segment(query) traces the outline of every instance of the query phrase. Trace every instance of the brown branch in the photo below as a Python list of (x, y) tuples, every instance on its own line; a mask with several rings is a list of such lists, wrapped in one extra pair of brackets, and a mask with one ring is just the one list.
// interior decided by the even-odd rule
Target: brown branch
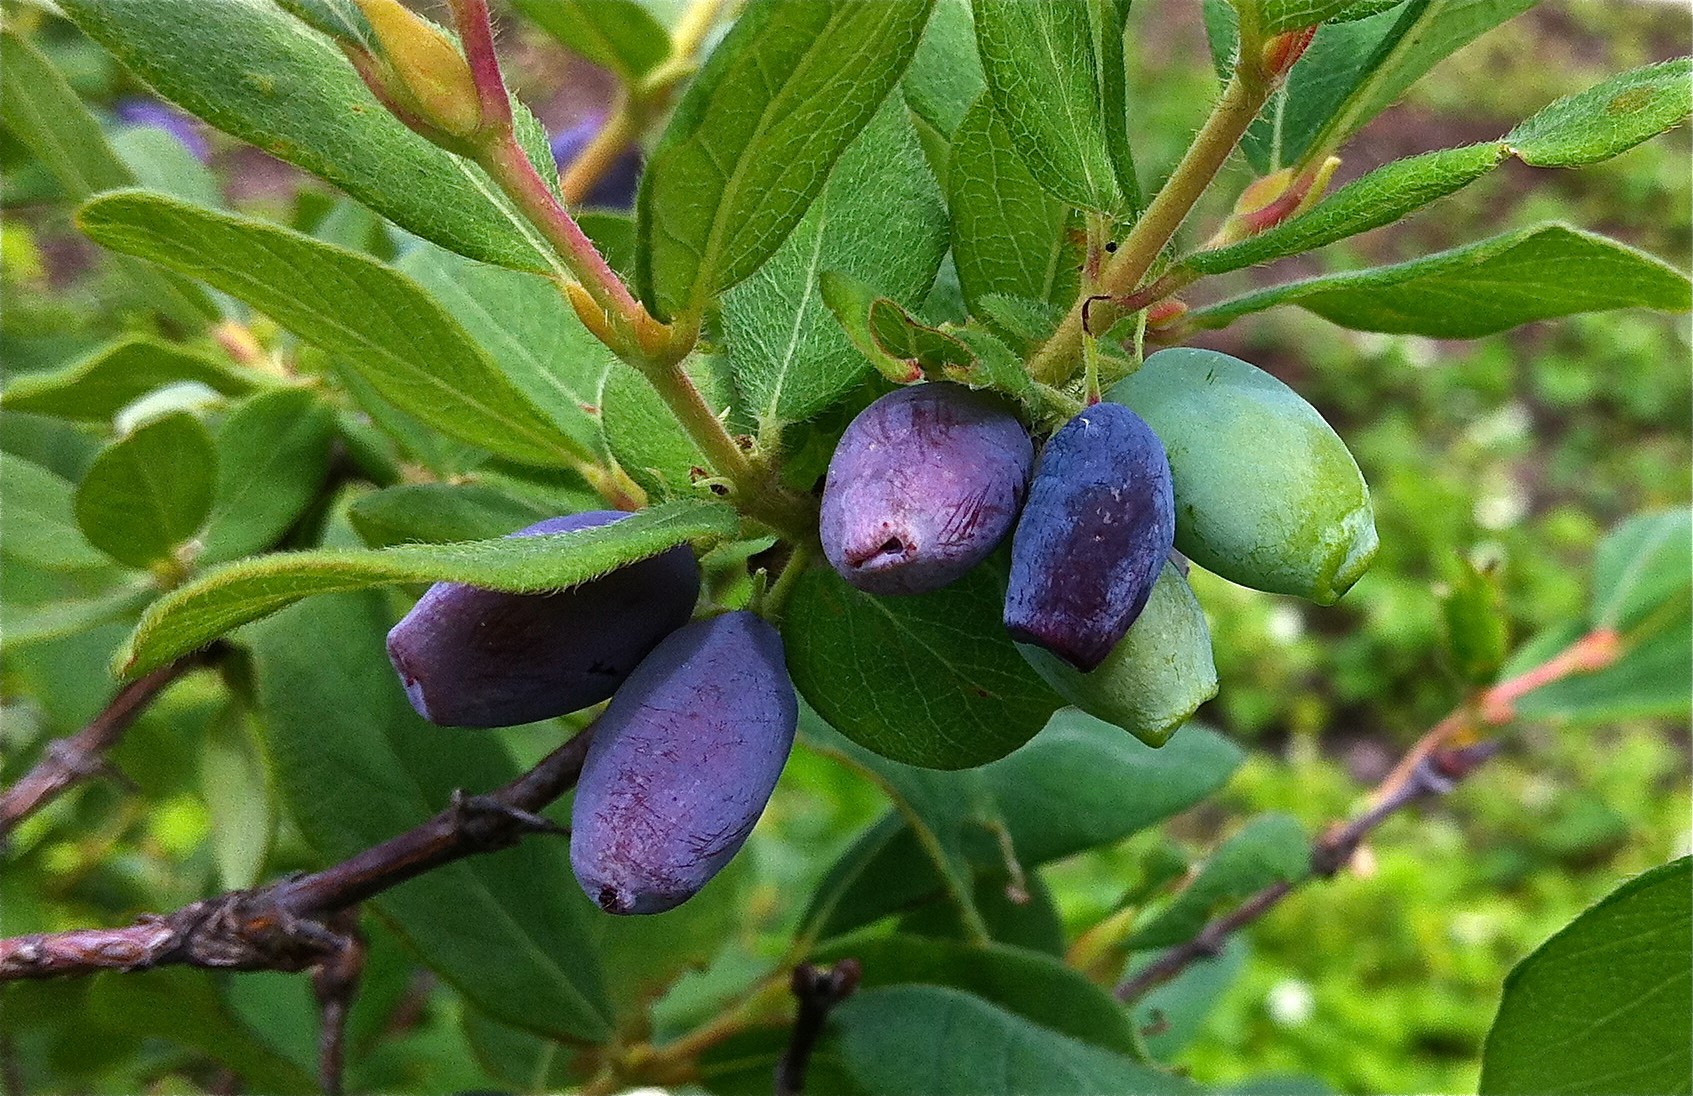
[[(1398, 783), (1394, 791), (1356, 819), (1334, 826), (1313, 846), (1309, 874), (1298, 880), (1278, 882), (1260, 890), (1225, 915), (1211, 921), (1193, 938), (1169, 949), (1116, 987), (1115, 996), (1125, 1003), (1133, 1002), (1183, 971), (1194, 962), (1218, 955), (1231, 935), (1260, 918), (1305, 881), (1332, 877), (1352, 859), (1365, 838), (1392, 814), (1417, 801), (1447, 793), (1463, 778), (1497, 752), (1501, 744), (1495, 739), (1464, 747), (1436, 749), (1424, 754), (1409, 778)], [(1425, 738), (1439, 733), (1438, 727)]]
[(104, 755), (117, 744), (126, 730), (155, 697), (184, 674), (207, 663), (212, 655), (204, 652), (167, 665), (121, 688), (99, 714), (78, 733), (48, 743), (40, 760), (12, 786), (0, 792), (0, 840), (4, 839), (27, 817), (75, 785), (94, 776), (112, 771)]
[(787, 1047), (775, 1066), (774, 1096), (802, 1096), (809, 1061), (830, 1012), (853, 993), (862, 977), (858, 961), (847, 957), (826, 971), (808, 963), (800, 965), (793, 970), (790, 987), (798, 1002), (798, 1011)]
[(512, 782), (487, 795), (455, 795), (452, 805), (428, 821), (328, 869), (206, 899), (165, 915), (146, 914), (122, 928), (84, 929), (0, 939), (0, 982), (178, 965), (235, 970), (305, 970), (340, 956), (349, 945), (334, 916), (366, 899), (451, 861), (512, 846), (529, 833), (563, 831), (538, 813), (576, 783), (588, 744), (589, 731), (583, 731)]
[(345, 1037), (347, 1020), (364, 969), (367, 947), (357, 928), (357, 909), (352, 907), (337, 915), (332, 928), (341, 934), (342, 945), (339, 950), (319, 963), (312, 973), (313, 989), (320, 1011), (319, 1046), (319, 1068), (320, 1086), (325, 1096), (342, 1096), (343, 1086)]
[(1568, 676), (1602, 670), (1620, 658), (1625, 649), (1615, 631), (1603, 628), (1587, 633), (1545, 661), (1521, 673), (1473, 694), (1420, 738), (1371, 792), (1365, 813), (1347, 823), (1333, 825), (1312, 850), (1310, 873), (1300, 880), (1273, 884), (1256, 893), (1229, 913), (1208, 923), (1193, 939), (1173, 947), (1116, 987), (1116, 997), (1125, 1002), (1135, 1001), (1197, 960), (1217, 955), (1229, 936), (1264, 915), (1298, 886), (1313, 879), (1332, 877), (1352, 859), (1365, 837), (1395, 812), (1421, 799), (1444, 794), (1501, 748), (1496, 740), (1473, 741), (1477, 725), (1500, 726), (1515, 718), (1515, 702), (1527, 693)]

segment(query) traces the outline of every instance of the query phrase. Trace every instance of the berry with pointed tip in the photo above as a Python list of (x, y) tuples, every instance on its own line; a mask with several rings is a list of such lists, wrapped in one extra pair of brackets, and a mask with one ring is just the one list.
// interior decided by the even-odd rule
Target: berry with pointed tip
[[(541, 594), (516, 594), (451, 583), (435, 583), (387, 636), (387, 651), (414, 708), (425, 720), (444, 726), (503, 727), (563, 715), (607, 699), (663, 638), (687, 622), (699, 595), (700, 571), (691, 549), (683, 544), (569, 589)], [(509, 535), (522, 536), (567, 532), (611, 523), (629, 515), (616, 511), (591, 511), (546, 520)]]
[(1021, 424), (998, 399), (950, 382), (934, 382), (903, 388), (879, 398), (855, 418), (841, 438), (829, 465), (821, 507), (820, 534), (825, 555), (838, 574), (857, 588), (876, 594), (917, 594), (939, 589), (962, 576), (993, 551), (1011, 530), (1026, 491), (1033, 461), (1033, 446)]
[(608, 912), (622, 914), (656, 913), (671, 909), (696, 894), (738, 852), (768, 803), (790, 752), (797, 724), (797, 698), (785, 667), (782, 641), (774, 628), (753, 613), (738, 610), (687, 625), (662, 642), (626, 681), (595, 725), (573, 803), (570, 854), (574, 874), (587, 895)]
[(1175, 520), (1170, 468), (1161, 441), (1138, 416), (1119, 404), (1099, 403), (1080, 412), (1049, 440), (1039, 458), (1027, 501), (1013, 537), (1012, 564), (1003, 620), (1013, 639), (1043, 647), (1085, 672), (1101, 664), (1141, 613), (1173, 544)]

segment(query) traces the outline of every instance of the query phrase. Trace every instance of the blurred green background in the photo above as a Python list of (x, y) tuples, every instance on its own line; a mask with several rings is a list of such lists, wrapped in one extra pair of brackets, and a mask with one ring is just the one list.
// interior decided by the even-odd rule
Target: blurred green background
[[(1200, 716), (1250, 746), (1251, 758), (1220, 798), (1156, 834), (1056, 866), (1047, 876), (1072, 936), (1107, 914), (1165, 841), (1199, 857), (1255, 810), (1289, 810), (1313, 831), (1348, 812), (1414, 738), (1458, 701), (1462, 688), (1441, 661), (1437, 588), (1464, 558), (1498, 561), (1515, 639), (1580, 613), (1593, 545), (1617, 521), (1640, 510), (1689, 505), (1691, 403), (1688, 320), (1619, 312), (1538, 325), (1466, 343), (1348, 333), (1297, 310), (1277, 310), (1197, 341), (1250, 359), (1288, 381), (1325, 414), (1353, 449), (1374, 491), (1382, 548), (1372, 572), (1333, 610), (1244, 590), (1195, 572), (1213, 632), (1223, 692)], [(1622, 879), (1689, 848), (1688, 728), (1647, 722), (1591, 730), (1527, 724), (1510, 733), (1505, 754), (1443, 803), (1391, 820), (1352, 873), (1295, 894), (1214, 965), (1215, 1005), (1196, 1033), (1177, 1023), (1162, 1044), (1196, 1080), (1222, 1084), (1269, 1072), (1316, 1076), (1338, 1092), (1473, 1092), (1484, 1037), (1510, 966)], [(117, 923), (137, 910), (171, 908), (224, 886), (212, 847), (207, 744), (223, 734), (209, 682), (190, 682), (145, 716), (114, 757), (140, 794), (97, 782), (24, 827), (0, 883), (9, 921), (62, 927)], [(56, 985), (39, 997), (99, 1023), (16, 1051), (32, 1071), (29, 1088), (169, 1092), (214, 1089), (232, 1068), (233, 1023), (259, 1028), (277, 1061), (310, 1064), (313, 1017), (301, 980), (269, 975), (231, 978), (220, 1000), (210, 974), (178, 972)], [(1494, 137), (1550, 100), (1633, 66), (1688, 51), (1685, 5), (1550, 0), (1448, 60), (1348, 146), (1338, 183), (1404, 154)], [(1609, 234), (1686, 268), (1690, 241), (1689, 135), (1684, 129), (1588, 170), (1540, 173), (1514, 163), (1406, 223), (1265, 271), (1241, 273), (1239, 284), (1403, 259), (1538, 220), (1560, 219)], [(10, 374), (55, 364), (98, 335), (85, 320), (123, 290), (40, 176), (5, 137), (4, 313), (0, 350)], [(353, 1084), (442, 1092), (493, 1085), (487, 1032), (463, 1024), (456, 995), (410, 967), (379, 929)], [(859, 778), (802, 751), (754, 842), (752, 915), (731, 952), (770, 954), (810, 883), (883, 803)], [(1192, 0), (1141, 0), (1138, 154), (1144, 172), (1168, 169), (1202, 116), (1215, 85)], [(74, 730), (104, 699), (104, 662), (121, 628), (6, 656), (0, 744), (13, 761), (44, 738)], [(521, 91), (554, 129), (589, 113), (608, 83), (532, 33), (507, 36)], [(211, 135), (220, 186), (238, 207), (290, 220), (321, 187), (258, 153)], [(135, 92), (99, 51), (49, 23), (41, 39), (93, 102)], [(94, 449), (12, 414), (0, 426), (0, 443), (51, 453), (72, 474)], [(309, 865), (310, 854), (285, 826), (268, 872)], [(1247, 177), (1237, 173), (1195, 221), (1207, 234)], [(135, 1001), (169, 993), (172, 1015), (143, 1016)]]

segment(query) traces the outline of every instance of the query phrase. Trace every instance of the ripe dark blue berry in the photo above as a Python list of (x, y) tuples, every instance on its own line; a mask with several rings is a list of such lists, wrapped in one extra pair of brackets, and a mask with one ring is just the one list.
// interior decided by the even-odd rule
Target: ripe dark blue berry
[[(663, 637), (688, 622), (699, 593), (699, 568), (689, 547), (679, 546), (566, 590), (540, 594), (511, 594), (454, 583), (435, 583), (387, 636), (387, 651), (415, 710), (426, 720), (443, 726), (494, 727), (514, 725), (566, 714), (607, 699)], [(547, 520), (510, 534), (520, 536), (565, 532), (606, 524), (628, 516), (616, 511), (592, 511)]]
[(1011, 529), (1023, 499), (1033, 461), (1033, 446), (1021, 424), (999, 400), (947, 381), (902, 388), (875, 401), (855, 418), (843, 435), (829, 464), (821, 510), (820, 534), (825, 556), (848, 583), (875, 594), (915, 594), (939, 589), (963, 575), (993, 551)]
[(1175, 519), (1170, 468), (1161, 441), (1139, 417), (1120, 404), (1100, 403), (1081, 411), (1051, 438), (1042, 451), (1013, 540), (1012, 566), (1003, 619), (1014, 640), (1040, 645), (1083, 671), (1092, 670), (1105, 659), (1142, 611), (1173, 544)]
[(694, 896), (738, 852), (772, 795), (792, 746), (797, 723), (797, 700), (785, 666), (782, 642), (773, 626), (743, 610), (688, 624), (658, 646), (623, 685), (594, 727), (572, 810), (571, 865), (581, 886), (605, 911), (622, 914), (664, 912)]

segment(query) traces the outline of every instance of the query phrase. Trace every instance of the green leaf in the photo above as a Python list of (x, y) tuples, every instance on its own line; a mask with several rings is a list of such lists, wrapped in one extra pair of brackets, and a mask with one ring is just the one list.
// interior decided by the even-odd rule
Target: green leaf
[(593, 63), (611, 71), (626, 85), (635, 84), (669, 56), (671, 45), (667, 31), (635, 0), (515, 0), (514, 6), (566, 48)]
[(1138, 214), (1144, 205), (1129, 139), (1130, 115), (1128, 101), (1128, 55), (1125, 47), (1126, 25), (1130, 10), (1130, 0), (1088, 0), (1089, 17), (1098, 59), (1099, 94), (1107, 144), (1117, 181), (1130, 211)]
[(126, 125), (117, 129), (109, 138), (113, 149), (133, 174), (136, 186), (165, 192), (189, 202), (210, 207), (221, 207), (225, 204), (219, 180), (209, 165), (201, 161), (176, 135), (154, 125)]
[(1003, 593), (1003, 566), (990, 562), (943, 590), (924, 595), (883, 599), (852, 589), (830, 569), (816, 568), (800, 578), (784, 622), (789, 666), (799, 690), (830, 724), (863, 746), (892, 759), (929, 768), (957, 769), (979, 765), (1008, 754), (1036, 734), (1060, 703), (1017, 652), (999, 624)]
[(929, 171), (903, 99), (893, 95), (841, 157), (823, 191), (790, 236), (763, 267), (723, 296), (722, 317), (735, 383), (765, 437), (785, 424), (804, 420), (827, 408), (864, 379), (869, 366), (838, 326), (830, 321), (818, 280), (824, 271), (839, 272), (863, 281), (879, 293), (910, 308), (919, 304), (931, 286), (948, 242), (947, 216), (941, 191)]
[(1508, 620), (1501, 577), (1496, 565), (1480, 566), (1468, 559), (1460, 559), (1440, 596), (1444, 650), (1448, 665), (1467, 685), (1480, 686), (1491, 684), (1497, 677), (1507, 655), (1509, 645)]
[(302, 389), (285, 389), (256, 396), (237, 407), (219, 426), (216, 436), (218, 476), (203, 556), (206, 561), (222, 561), (272, 546), (306, 510), (316, 497), (328, 471), (335, 426), (333, 411), (313, 393)]
[(830, 963), (849, 956), (859, 961), (862, 970), (861, 991), (902, 984), (945, 986), (973, 994), (1026, 1020), (1091, 1045), (1133, 1057), (1139, 1048), (1127, 1013), (1116, 1001), (1077, 971), (1042, 953), (1001, 945), (982, 946), (924, 937), (896, 935), (877, 938), (854, 937), (837, 941), (814, 955), (817, 961)]
[(1606, 536), (1596, 550), (1593, 573), (1592, 621), (1595, 627), (1629, 629), (1671, 601), (1685, 602), (1689, 586), (1693, 584), (1693, 517), (1686, 508), (1631, 517)]
[[(519, 772), (496, 735), (428, 726), (412, 712), (384, 652), (383, 636), (391, 620), (380, 599), (368, 594), (327, 598), (297, 606), (250, 632), (259, 709), (283, 800), (296, 824), (324, 863), (335, 862), (423, 822), (448, 805), (455, 790), (490, 792)], [(371, 900), (418, 957), (480, 1009), (505, 1023), (555, 1037), (602, 1041), (611, 1034), (611, 1015), (599, 963), (590, 941), (591, 907), (572, 881), (564, 842), (531, 839), (493, 856), (480, 856), (438, 868)]]
[(1506, 979), (1500, 1008), (1484, 1048), (1479, 1091), (1485, 1095), (1558, 1093), (1585, 1096), (1688, 1092), (1693, 1089), (1693, 1043), (1687, 1038), (1693, 1019), (1690, 971), (1693, 967), (1693, 868), (1685, 857), (1631, 879), (1521, 961)]
[(836, 1060), (862, 1091), (884, 1096), (1012, 1096), (1032, 1092), (1121, 1096), (1124, 1092), (1150, 1096), (1195, 1092), (1191, 1083), (1023, 1019), (973, 994), (938, 986), (889, 986), (856, 995), (835, 1011), (819, 1054)]
[(1253, 238), (1186, 257), (1181, 265), (1200, 274), (1216, 274), (1308, 251), (1398, 220), (1411, 212), (1460, 189), (1496, 168), (1512, 155), (1535, 167), (1573, 167), (1602, 161), (1685, 121), (1688, 113), (1689, 62), (1683, 59), (1627, 72), (1593, 88), (1552, 103), (1498, 141), (1427, 153), (1387, 164), (1350, 183), (1308, 212)]
[[(1254, 169), (1264, 174), (1286, 165), (1310, 162), (1332, 150), (1397, 98), (1430, 68), (1488, 30), (1533, 7), (1539, 0), (1408, 0), (1366, 17), (1324, 25), (1241, 144)], [(1217, 25), (1208, 17), (1214, 56), (1227, 57), (1233, 48), (1233, 39), (1219, 35)]]
[(1501, 141), (1432, 152), (1389, 163), (1353, 181), (1305, 213), (1256, 236), (1225, 247), (1198, 252), (1185, 258), (1179, 265), (1202, 275), (1213, 275), (1301, 253), (1398, 221), (1409, 213), (1458, 190), (1493, 170), (1508, 157), (1508, 150)]
[(51, 471), (8, 452), (0, 460), (0, 532), (0, 551), (22, 562), (50, 570), (69, 570), (109, 566), (109, 560), (86, 541), (78, 526), (74, 510), (74, 486)]
[(969, 0), (938, 0), (902, 84), (904, 98), (915, 114), (944, 137), (951, 138), (970, 106), (986, 87), (977, 49), (973, 16)]
[(249, 888), (259, 881), (274, 838), (277, 822), (276, 804), (267, 765), (250, 713), (234, 702), (210, 722), (199, 752), (200, 791), (208, 811), (213, 862), (217, 869), (219, 884), (225, 889)]
[(408, 252), (394, 266), (418, 284), (464, 328), (511, 383), (571, 441), (575, 450), (599, 457), (602, 443), (598, 403), (606, 372), (617, 360), (607, 347), (587, 331), (552, 281), (538, 276), (477, 263), (426, 243)]
[(1550, 224), (1524, 229), (1394, 266), (1324, 276), (1265, 289), (1192, 312), (1191, 317), (1200, 328), (1222, 327), (1241, 316), (1283, 304), (1297, 304), (1341, 326), (1361, 330), (1424, 335), (1439, 338), (1469, 338), (1492, 334), (1526, 323), (1584, 312), (1633, 307), (1685, 313), (1693, 304), (1688, 277), (1663, 261), (1608, 239), (1562, 225)]
[(1504, 139), (1523, 162), (1540, 167), (1572, 167), (1600, 162), (1686, 122), (1693, 107), (1693, 60), (1684, 57), (1622, 73), (1580, 93), (1557, 100), (1517, 126)]
[[(976, 877), (970, 899), (991, 942), (1063, 957), (1067, 943), (1062, 916), (1040, 871), (1025, 869), (1019, 881), (1007, 875)], [(896, 925), (897, 933), (969, 942), (973, 937), (956, 902), (936, 899), (920, 905), (900, 917)]]
[(639, 512), (613, 524), (563, 533), (442, 545), (408, 544), (382, 550), (325, 550), (271, 554), (239, 561), (210, 571), (153, 603), (117, 660), (125, 677), (140, 674), (196, 649), (232, 629), (307, 597), (404, 583), (457, 582), (518, 593), (534, 593), (567, 588), (688, 541), (733, 537), (739, 528), (735, 512), (725, 504), (699, 501), (671, 503)]
[(231, 368), (226, 362), (190, 348), (141, 335), (126, 335), (61, 370), (21, 375), (0, 391), (0, 408), (10, 411), (24, 411), (83, 421), (108, 421), (123, 407), (156, 388), (179, 381), (195, 381), (225, 395), (241, 395), (253, 389), (258, 378)]
[[(14, 652), (28, 646), (74, 636), (113, 622), (129, 623), (159, 592), (151, 583), (143, 585), (124, 585), (91, 597), (76, 599), (56, 599), (35, 605), (19, 605), (14, 598), (0, 602), (0, 631), (4, 636), (7, 651)], [(7, 506), (12, 505), (11, 495), (7, 495)]]
[(964, 297), (972, 312), (979, 312), (982, 299), (992, 294), (1034, 299), (1068, 307), (1078, 286), (1080, 255), (1065, 235), (1070, 213), (1068, 207), (1045, 193), (1017, 156), (1007, 131), (985, 93), (970, 109), (955, 133), (947, 172), (948, 204), (952, 217), (952, 251)]
[[(946, 889), (960, 917), (967, 939), (979, 942), (987, 940), (987, 929), (973, 903), (973, 871), (967, 846), (970, 838), (989, 832), (1000, 823), (979, 771), (941, 772), (888, 760), (850, 741), (818, 717), (808, 704), (801, 704), (801, 726), (805, 745), (861, 772), (886, 793), (936, 875)], [(830, 899), (825, 898), (815, 904), (822, 910)]]
[(109, 1040), (117, 1033), (151, 1041), (157, 1040), (183, 1051), (197, 1052), (229, 1069), (256, 1092), (307, 1093), (315, 1088), (312, 1074), (270, 1048), (253, 1028), (234, 1017), (220, 992), (219, 982), (202, 971), (180, 969), (128, 972), (123, 978), (95, 979), (85, 1009), (77, 1012)]
[(403, 275), (365, 255), (325, 244), (301, 233), (253, 219), (203, 210), (147, 192), (122, 192), (84, 205), (78, 218), (85, 232), (101, 244), (193, 275), (251, 304), (300, 336), (348, 362), (383, 397), (446, 434), (518, 461), (550, 466), (566, 465), (591, 457), (538, 411), (440, 305)]
[(1335, 17), (1353, 5), (1357, 0), (1236, 0), (1237, 9), (1253, 10), (1254, 22), (1260, 33), (1269, 36), (1287, 31), (1311, 27)]
[(1181, 890), (1163, 911), (1138, 929), (1124, 942), (1131, 949), (1163, 948), (1194, 938), (1214, 914), (1273, 883), (1297, 881), (1309, 873), (1310, 844), (1298, 819), (1286, 814), (1263, 814), (1251, 820), (1217, 849), (1187, 886)]
[(210, 513), (217, 474), (217, 452), (205, 427), (191, 414), (175, 413), (150, 421), (102, 452), (78, 486), (75, 501), (76, 520), (89, 542), (120, 562), (142, 569), (170, 559), (176, 547), (196, 534)]
[(662, 317), (701, 314), (708, 299), (744, 279), (770, 257), (799, 223), (837, 160), (870, 120), (907, 65), (917, 45), (934, 0), (752, 0), (692, 82), (649, 159), (639, 192), (640, 279), (643, 295)]
[[(40, 51), (9, 28), (0, 35), (0, 123), (50, 171), (73, 201), (82, 201), (98, 192), (135, 185), (135, 176), (112, 149), (100, 127), (62, 75)], [(200, 288), (182, 280), (125, 260), (124, 271), (161, 313), (189, 332), (201, 329), (218, 312)]]
[[(474, 165), (427, 142), (380, 106), (334, 43), (266, 0), (67, 0), (59, 6), (83, 30), (158, 93), (219, 128), (332, 183), (407, 230), (475, 259), (524, 270), (559, 271), (563, 269), (536, 231), (500, 197), (497, 187)], [(518, 124), (527, 151), (544, 177), (554, 171), (542, 131), (525, 109), (517, 105)]]
[(974, 0), (979, 51), (989, 95), (1017, 153), (1032, 176), (1048, 193), (1074, 206), (1105, 213), (1116, 212), (1124, 203), (1107, 137), (1087, 5), (1079, 3), (1030, 3), (1025, 0)]
[(347, 516), (360, 537), (373, 549), (408, 543), (440, 543), (492, 539), (556, 515), (533, 500), (519, 498), (488, 485), (428, 483), (400, 485), (365, 495), (351, 502)]
[[(1222, 787), (1243, 759), (1239, 748), (1209, 729), (1192, 725), (1160, 750), (1147, 747), (1115, 727), (1071, 709), (1063, 709), (1028, 746), (981, 770), (990, 795), (991, 816), (1002, 819), (1024, 870), (1092, 848), (1112, 844), (1193, 806)], [(837, 862), (806, 916), (807, 922), (822, 920), (824, 936), (842, 933), (929, 898), (944, 887), (923, 847), (895, 815), (889, 815), (859, 838)], [(1005, 873), (1004, 854), (985, 832), (966, 849), (980, 872), (994, 876)], [(971, 774), (951, 774), (960, 782)]]

